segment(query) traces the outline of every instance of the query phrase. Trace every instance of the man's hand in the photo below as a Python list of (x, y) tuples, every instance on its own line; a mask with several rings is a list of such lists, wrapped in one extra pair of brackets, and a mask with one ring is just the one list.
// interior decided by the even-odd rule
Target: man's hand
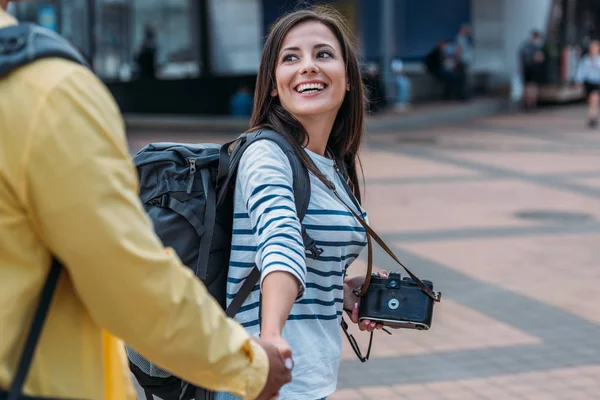
[(275, 398), (283, 385), (291, 381), (291, 370), (293, 366), (291, 349), (283, 339), (277, 342), (254, 338), (252, 339), (265, 350), (269, 361), (269, 370), (266, 383), (262, 391), (256, 400), (266, 400)]
[[(376, 329), (382, 329), (384, 324), (379, 324), (367, 320), (359, 321), (359, 310), (360, 298), (354, 294), (354, 290), (360, 288), (364, 283), (366, 276), (362, 275), (351, 278), (347, 278), (344, 282), (344, 309), (353, 323), (358, 324), (360, 330), (371, 332)], [(379, 271), (378, 273), (379, 277), (387, 279), (388, 275), (387, 271)]]

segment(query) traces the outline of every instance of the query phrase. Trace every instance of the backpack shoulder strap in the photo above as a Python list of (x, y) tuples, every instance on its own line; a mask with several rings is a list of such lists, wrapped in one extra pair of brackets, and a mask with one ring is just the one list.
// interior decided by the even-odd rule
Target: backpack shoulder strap
[(18, 68), (33, 62), (39, 59), (52, 57), (66, 59), (85, 66), (88, 66), (82, 55), (65, 39), (56, 33), (52, 31), (30, 23), (23, 23), (0, 29), (0, 78), (2, 78)]
[(245, 146), (246, 147), (255, 142), (261, 140), (269, 140), (277, 144), (282, 150), (287, 157), (291, 167), (293, 175), (293, 190), (297, 214), (300, 221), (302, 221), (307, 212), (311, 192), (309, 174), (307, 168), (303, 165), (292, 146), (286, 138), (274, 131), (268, 130), (254, 132), (248, 135), (248, 139)]
[[(310, 179), (308, 169), (303, 165), (292, 146), (286, 138), (276, 132), (268, 130), (263, 130), (242, 135), (239, 139), (240, 141), (231, 157), (227, 177), (223, 187), (227, 188), (231, 180), (236, 174), (242, 154), (251, 144), (259, 140), (270, 140), (276, 143), (283, 151), (289, 160), (293, 175), (293, 188), (295, 204), (298, 217), (301, 223), (307, 211), (311, 192)], [(238, 292), (234, 297), (232, 301), (225, 311), (227, 316), (234, 317), (260, 278), (260, 271), (255, 267), (247, 278)], [(301, 224), (303, 244), (313, 258), (321, 254), (322, 250), (317, 247), (315, 242), (307, 233), (305, 227)]]
[(253, 143), (259, 140), (269, 140), (276, 143), (282, 150), (289, 160), (293, 175), (293, 189), (297, 215), (301, 221), (305, 216), (310, 198), (310, 180), (308, 170), (302, 163), (296, 154), (294, 149), (287, 139), (276, 132), (268, 130), (262, 130), (243, 134), (239, 137), (231, 156), (227, 155), (227, 150), (233, 142), (226, 143), (221, 149), (221, 152), (218, 181), (220, 185), (218, 204), (221, 204), (227, 194), (227, 190), (236, 178), (240, 161), (245, 150)]

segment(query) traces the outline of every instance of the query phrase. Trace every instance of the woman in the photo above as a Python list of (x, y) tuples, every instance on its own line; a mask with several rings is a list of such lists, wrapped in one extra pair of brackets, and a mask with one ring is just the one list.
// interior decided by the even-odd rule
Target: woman
[(537, 108), (539, 93), (539, 85), (543, 83), (544, 73), (544, 67), (545, 57), (543, 39), (539, 31), (533, 31), (528, 41), (524, 43), (519, 52), (521, 66), (520, 68), (524, 85), (522, 104), (525, 111), (532, 111)]
[(600, 43), (597, 39), (590, 43), (588, 54), (582, 58), (578, 67), (576, 78), (577, 83), (583, 83), (586, 92), (588, 103), (588, 125), (592, 128), (597, 127), (600, 96)]
[[(288, 138), (305, 164), (310, 166), (310, 159), (318, 169), (310, 168), (311, 196), (306, 216), (301, 223), (323, 251), (315, 260), (306, 256), (292, 193), (292, 171), (286, 156), (277, 145), (266, 140), (259, 141), (246, 150), (240, 162), (234, 195), (234, 219), (231, 258), (227, 292), (229, 300), (238, 291), (255, 263), (261, 271), (261, 284), (251, 294), (235, 317), (251, 334), (273, 342), (284, 348), (290, 345), (294, 358), (293, 380), (280, 391), (280, 399), (309, 400), (322, 399), (335, 391), (341, 351), (340, 319), (344, 308), (352, 310), (350, 317), (353, 322), (358, 323), (358, 299), (351, 291), (363, 284), (363, 278), (345, 279), (346, 268), (355, 260), (366, 243), (366, 232), (324, 182), (333, 182), (347, 205), (355, 204), (343, 188), (333, 160), (341, 160), (356, 198), (360, 201), (360, 194), (357, 167), (359, 163), (358, 155), (364, 124), (364, 98), (358, 61), (345, 27), (335, 12), (319, 9), (298, 11), (284, 16), (275, 24), (266, 41), (258, 73), (251, 129), (271, 129)], [(371, 331), (382, 327), (368, 321), (362, 321), (359, 329)], [(233, 398), (229, 394), (219, 393), (217, 400)], [(364, 210), (354, 210), (365, 217)]]

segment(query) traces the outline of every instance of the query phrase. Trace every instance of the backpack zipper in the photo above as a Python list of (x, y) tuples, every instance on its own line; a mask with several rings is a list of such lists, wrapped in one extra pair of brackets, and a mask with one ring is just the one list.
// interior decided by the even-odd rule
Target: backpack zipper
[(196, 158), (188, 158), (188, 162), (190, 166), (190, 173), (187, 190), (187, 194), (191, 194), (192, 189), (196, 171)]

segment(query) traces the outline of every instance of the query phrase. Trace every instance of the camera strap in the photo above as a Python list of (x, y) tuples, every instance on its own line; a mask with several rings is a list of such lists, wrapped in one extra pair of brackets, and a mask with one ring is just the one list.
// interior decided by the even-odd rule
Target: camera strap
[[(363, 356), (358, 344), (356, 340), (352, 334), (348, 332), (348, 325), (342, 316), (341, 327), (347, 338), (350, 344), (352, 349), (355, 353), (359, 360), (364, 363), (369, 359), (372, 346), (373, 337), (374, 331), (370, 332), (370, 336), (369, 343), (367, 351), (367, 355)], [(387, 332), (388, 334), (392, 333)]]
[[(354, 292), (358, 297), (362, 297), (367, 292), (371, 279), (373, 255), (371, 239), (372, 238), (380, 245), (382, 249), (386, 251), (390, 257), (400, 265), (408, 274), (425, 294), (438, 303), (441, 299), (441, 292), (435, 292), (421, 281), (416, 275), (405, 266), (401, 262), (387, 245), (371, 227), (365, 222), (364, 218), (358, 215), (341, 197), (337, 191), (334, 184), (330, 182), (328, 186), (341, 203), (346, 207), (365, 230), (367, 234), (368, 255), (367, 266), (367, 271), (364, 284), (359, 290)], [(348, 186), (346, 179), (335, 162), (335, 169), (337, 172), (343, 185)], [(347, 186), (345, 189), (350, 190)], [(360, 213), (360, 208), (357, 209)]]

